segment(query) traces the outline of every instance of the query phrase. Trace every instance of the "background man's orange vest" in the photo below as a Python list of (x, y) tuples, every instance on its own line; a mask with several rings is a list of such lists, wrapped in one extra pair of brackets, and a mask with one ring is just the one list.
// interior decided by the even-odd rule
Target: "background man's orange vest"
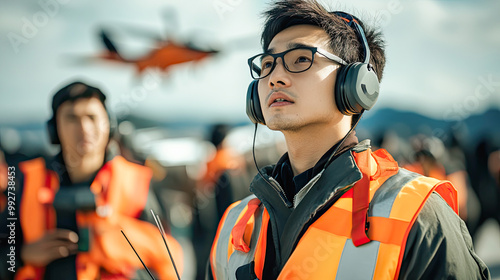
[[(147, 266), (155, 271), (161, 279), (176, 279), (176, 275), (158, 229), (150, 223), (136, 219), (143, 210), (147, 200), (149, 185), (152, 174), (150, 169), (127, 161), (123, 157), (117, 156), (102, 167), (90, 187), (95, 196), (97, 209), (106, 210), (104, 215), (95, 211), (85, 212), (77, 212), (76, 216), (78, 227), (87, 227), (91, 230), (89, 251), (79, 253), (76, 259), (77, 279), (102, 279), (101, 270), (105, 269), (112, 277), (120, 276), (124, 279), (130, 278), (142, 265), (122, 235), (120, 230), (124, 231)], [(59, 187), (59, 180), (57, 175), (54, 171), (46, 169), (44, 159), (38, 158), (19, 164), (24, 176), (24, 185), (20, 208), (20, 221), (23, 232), (24, 244), (39, 240), (46, 232), (56, 228), (56, 214), (52, 206), (55, 195)], [(16, 279), (43, 279), (44, 268), (27, 265), (17, 270)], [(182, 249), (173, 237), (167, 236), (167, 241), (177, 265), (182, 269)]]

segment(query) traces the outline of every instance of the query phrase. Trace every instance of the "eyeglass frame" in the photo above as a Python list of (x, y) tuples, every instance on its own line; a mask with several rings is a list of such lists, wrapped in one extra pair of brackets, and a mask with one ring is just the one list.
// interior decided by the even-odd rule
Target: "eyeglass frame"
[[(251, 76), (254, 80), (258, 80), (263, 79), (269, 76), (275, 68), (277, 64), (277, 58), (281, 58), (284, 67), (288, 72), (293, 73), (301, 73), (306, 71), (310, 69), (314, 62), (314, 58), (316, 53), (320, 54), (326, 58), (342, 65), (347, 65), (348, 63), (341, 58), (321, 48), (308, 46), (299, 46), (284, 51), (279, 53), (274, 54), (266, 52), (258, 54), (253, 56), (248, 59), (248, 64), (250, 68), (250, 72)], [(312, 52), (311, 64), (306, 69), (294, 72), (290, 70), (285, 62), (284, 57), (287, 53), (298, 49), (306, 49)], [(254, 59), (263, 55), (268, 55), (273, 57), (273, 64), (268, 74), (262, 77), (254, 78), (251, 71), (255, 71), (259, 73), (263, 70), (253, 62)]]

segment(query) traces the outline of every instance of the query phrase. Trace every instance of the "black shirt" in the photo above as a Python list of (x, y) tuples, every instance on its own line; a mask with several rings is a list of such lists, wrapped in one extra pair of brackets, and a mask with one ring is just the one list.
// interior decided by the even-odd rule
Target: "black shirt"
[[(313, 178), (323, 170), (329, 158), (339, 145), (340, 141), (339, 141), (326, 152), (315, 165), (315, 166), (295, 176), (293, 174), (289, 157), (287, 152), (282, 156), (276, 165), (272, 173), (272, 177), (276, 179), (283, 188), (287, 197), (291, 201), (293, 201), (293, 197)], [(334, 160), (344, 152), (348, 150), (357, 144), (358, 144), (358, 139), (355, 134), (355, 131), (352, 131), (341, 145), (341, 147), (337, 150), (336, 155), (332, 158), (330, 162)]]

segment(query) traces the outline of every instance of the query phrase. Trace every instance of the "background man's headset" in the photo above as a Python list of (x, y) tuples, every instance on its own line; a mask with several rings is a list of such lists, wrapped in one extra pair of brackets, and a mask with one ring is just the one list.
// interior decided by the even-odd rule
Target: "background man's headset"
[[(356, 62), (341, 66), (338, 72), (334, 90), (335, 100), (337, 107), (342, 114), (350, 116), (356, 114), (360, 114), (365, 110), (369, 110), (374, 106), (379, 94), (379, 82), (376, 74), (373, 68), (369, 63), (370, 57), (370, 50), (363, 30), (357, 18), (345, 12), (336, 11), (332, 12), (346, 22), (355, 32), (362, 43), (364, 55), (364, 62)], [(261, 108), (258, 91), (258, 84), (259, 80), (255, 80), (250, 83), (247, 91), (246, 106), (246, 111), (248, 116), (253, 123), (259, 123), (265, 125), (265, 120)]]
[(110, 131), (109, 132), (109, 139), (112, 138), (116, 130), (117, 125), (117, 121), (115, 117), (110, 112), (107, 108), (105, 104), (106, 96), (98, 88), (90, 86), (82, 82), (74, 82), (66, 86), (61, 89), (54, 95), (52, 103), (52, 109), (53, 113), (52, 118), (47, 121), (47, 129), (50, 140), (52, 144), (60, 144), (60, 141), (57, 129), (56, 117), (57, 111), (60, 105), (65, 102), (70, 100), (74, 100), (74, 95), (83, 95), (82, 99), (83, 98), (89, 98), (94, 96), (100, 99), (107, 113), (109, 124)]

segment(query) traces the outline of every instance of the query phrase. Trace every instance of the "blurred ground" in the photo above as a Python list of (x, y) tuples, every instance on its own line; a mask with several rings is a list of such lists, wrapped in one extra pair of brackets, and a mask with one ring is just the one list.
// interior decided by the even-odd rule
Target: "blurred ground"
[(494, 221), (490, 219), (480, 228), (475, 237), (475, 248), (477, 253), (481, 258), (487, 265), (490, 270), (491, 275), (493, 280), (500, 280), (500, 228), (498, 224)]

